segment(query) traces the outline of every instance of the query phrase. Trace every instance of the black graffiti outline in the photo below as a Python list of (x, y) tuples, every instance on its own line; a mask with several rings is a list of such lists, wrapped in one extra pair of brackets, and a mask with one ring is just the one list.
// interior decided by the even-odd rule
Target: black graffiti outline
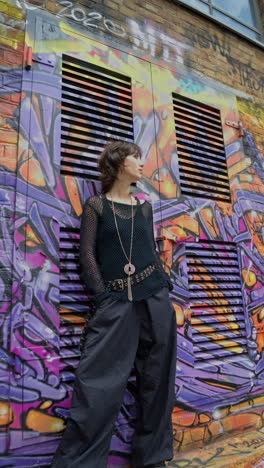
[[(202, 460), (200, 457), (196, 457), (192, 459), (184, 458), (183, 458), (169, 462), (168, 467), (169, 468), (182, 468), (185, 466), (186, 468), (190, 466), (190, 462), (199, 464), (196, 466), (202, 466), (206, 467), (213, 460), (224, 452), (224, 448), (222, 447), (218, 447), (220, 448), (216, 448), (215, 453), (206, 460)], [(183, 465), (184, 462), (186, 462), (186, 465)]]

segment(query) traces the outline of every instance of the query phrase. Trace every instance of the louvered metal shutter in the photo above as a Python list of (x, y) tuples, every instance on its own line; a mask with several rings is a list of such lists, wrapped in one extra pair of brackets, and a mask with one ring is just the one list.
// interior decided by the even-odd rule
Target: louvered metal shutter
[(235, 243), (229, 242), (200, 241), (196, 243), (186, 243), (186, 249), (190, 295), (191, 317), (195, 361), (204, 363), (213, 359), (220, 359), (239, 356), (247, 354), (247, 347), (245, 317), (237, 248)]
[(62, 104), (61, 161), (61, 173), (65, 175), (73, 175), (98, 181), (97, 159), (105, 144), (111, 140), (133, 141), (134, 137), (133, 132), (132, 91), (131, 78), (116, 72), (89, 63), (64, 54), (62, 58)]
[[(63, 55), (62, 62), (62, 116), (61, 139), (61, 176), (81, 177), (93, 181), (98, 180), (97, 159), (105, 144), (111, 140), (133, 141), (134, 137), (133, 132), (132, 93), (131, 78), (70, 56)], [(79, 341), (88, 309), (88, 296), (79, 275), (79, 228), (65, 227), (60, 228), (60, 277), (61, 357), (62, 367), (61, 374), (62, 380), (70, 384), (74, 378), (73, 369), (77, 364), (79, 359)]]
[(60, 230), (60, 317), (61, 321), (60, 336), (61, 360), (63, 364), (61, 374), (61, 379), (66, 383), (70, 384), (74, 378), (72, 371), (76, 366), (78, 362), (80, 335), (85, 322), (85, 318), (89, 309), (88, 302), (88, 297), (81, 282), (79, 274), (79, 229), (75, 228), (61, 227)]
[(181, 190), (182, 194), (190, 196), (213, 199), (230, 202), (230, 192), (222, 128), (220, 111), (212, 107), (173, 93), (173, 102), (176, 133), (177, 150), (179, 162), (179, 170)]

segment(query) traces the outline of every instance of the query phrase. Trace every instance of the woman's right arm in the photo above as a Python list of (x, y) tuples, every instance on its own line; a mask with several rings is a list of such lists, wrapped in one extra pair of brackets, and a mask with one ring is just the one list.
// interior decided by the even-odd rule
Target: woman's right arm
[(81, 278), (85, 284), (88, 293), (91, 294), (90, 301), (97, 306), (104, 298), (109, 296), (110, 294), (106, 288), (97, 262), (96, 257), (96, 240), (98, 221), (98, 214), (89, 199), (84, 206), (83, 212), (81, 217), (80, 234), (80, 274)]

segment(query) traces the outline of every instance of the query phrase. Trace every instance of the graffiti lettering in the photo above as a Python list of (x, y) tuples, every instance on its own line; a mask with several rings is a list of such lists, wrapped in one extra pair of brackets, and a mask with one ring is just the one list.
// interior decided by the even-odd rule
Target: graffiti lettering
[[(186, 48), (187, 50), (189, 48), (184, 44), (179, 41), (176, 40), (163, 33), (161, 33), (160, 38), (163, 45), (163, 58), (167, 61), (171, 61), (176, 60), (180, 63), (184, 63), (183, 52)], [(171, 55), (172, 52), (172, 57)]]
[[(231, 47), (224, 35), (220, 37), (215, 33), (211, 34), (207, 31), (194, 27), (185, 29), (184, 34), (186, 43), (169, 36), (163, 31), (146, 22), (142, 23), (130, 18), (124, 18), (126, 25), (122, 25), (113, 21), (97, 11), (89, 11), (73, 0), (62, 0), (55, 5), (60, 9), (56, 16), (66, 18), (94, 31), (101, 31), (112, 35), (127, 42), (131, 40), (133, 49), (137, 51), (140, 55), (146, 52), (153, 58), (162, 60), (169, 63), (177, 62), (187, 65), (189, 61), (186, 52), (190, 52), (190, 47), (199, 47), (217, 52), (226, 59), (231, 68), (229, 74), (238, 78), (240, 85), (256, 92), (264, 93), (264, 75), (260, 73), (252, 67), (250, 63), (246, 64), (231, 56)], [(41, 2), (37, 5), (31, 5), (29, 0), (16, 0), (16, 5), (23, 10), (31, 9), (32, 10), (44, 6)]]
[[(162, 31), (159, 31), (148, 24), (142, 26), (136, 21), (128, 18), (127, 21), (128, 30), (132, 39), (132, 45), (134, 49), (146, 51), (153, 57), (160, 57), (167, 62), (173, 62), (184, 63), (183, 52), (184, 50), (189, 48), (187, 45), (169, 36)], [(121, 38), (126, 38), (128, 35), (127, 31), (120, 25), (105, 17), (99, 12), (95, 11), (87, 12), (82, 8), (76, 8), (72, 1), (64, 0), (56, 4), (64, 7), (55, 16), (68, 18), (75, 21), (84, 26), (98, 30), (106, 31)]]
[(201, 48), (213, 50), (215, 52), (219, 52), (226, 60), (231, 67), (229, 74), (239, 78), (240, 85), (247, 87), (249, 89), (263, 93), (264, 91), (264, 75), (260, 73), (251, 66), (251, 63), (246, 64), (231, 56), (231, 48), (224, 36), (221, 40), (216, 34), (212, 35), (208, 32), (194, 29), (193, 30), (187, 29), (185, 31), (185, 36), (193, 47), (197, 46)]
[(229, 57), (231, 52), (231, 47), (226, 41), (225, 37), (220, 40), (217, 34), (212, 35), (207, 31), (196, 30), (195, 29), (186, 29), (184, 35), (189, 41), (191, 46), (193, 47), (197, 45), (201, 48), (211, 49), (215, 52), (219, 52), (223, 57)]
[(230, 74), (234, 76), (238, 76), (240, 81), (241, 85), (253, 90), (257, 91), (264, 92), (264, 75), (253, 68), (250, 63), (246, 64), (242, 63), (238, 59), (234, 59), (234, 58), (230, 56), (226, 58), (228, 62), (231, 66)]
[(141, 30), (139, 24), (134, 20), (130, 20), (129, 18), (128, 23), (128, 24), (132, 34), (133, 46), (134, 49), (142, 49), (149, 52), (152, 56), (156, 56), (156, 40), (153, 29), (151, 28), (146, 28), (146, 32)]
[(263, 438), (253, 438), (253, 439), (248, 441), (246, 440), (242, 440), (234, 443), (230, 443), (229, 445), (237, 449), (248, 448), (252, 448), (253, 446), (255, 450), (258, 447), (262, 447), (263, 445)]
[[(141, 28), (138, 22), (132, 19), (128, 19), (128, 25), (131, 32), (133, 44), (133, 49), (142, 49), (148, 52), (151, 56), (155, 57), (159, 57), (163, 60), (167, 62), (173, 62), (184, 63), (183, 50), (190, 48), (185, 44), (167, 35), (162, 31), (156, 29), (149, 25), (145, 25), (145, 29)], [(160, 53), (157, 51), (160, 50)]]
[[(102, 31), (128, 41), (130, 37), (132, 42), (132, 47), (138, 51), (147, 51), (150, 56), (154, 58), (160, 58), (169, 63), (177, 62), (184, 64), (184, 51), (189, 50), (189, 46), (182, 42), (168, 35), (163, 31), (154, 27), (150, 24), (142, 24), (129, 18), (126, 19), (127, 25), (127, 30), (122, 25), (117, 23), (106, 17), (101, 13), (97, 11), (89, 11), (76, 5), (75, 1), (66, 0), (62, 0), (55, 5), (60, 8), (56, 16), (66, 18), (94, 31)], [(17, 0), (17, 6), (23, 10), (39, 8), (37, 6), (32, 6), (28, 4), (26, 0)]]
[(65, 6), (55, 15), (58, 17), (64, 17), (72, 19), (77, 22), (82, 23), (83, 26), (101, 30), (106, 30), (112, 34), (117, 35), (115, 36), (123, 37), (127, 34), (124, 28), (120, 25), (104, 17), (101, 13), (94, 11), (87, 13), (84, 9), (80, 8), (75, 8), (73, 2), (67, 0), (63, 0), (56, 5)]
[(58, 4), (60, 5), (66, 5), (65, 8), (64, 8), (58, 12), (56, 16), (61, 16), (73, 18), (72, 13), (68, 14), (65, 13), (67, 10), (73, 6), (73, 3), (69, 1), (63, 1)]

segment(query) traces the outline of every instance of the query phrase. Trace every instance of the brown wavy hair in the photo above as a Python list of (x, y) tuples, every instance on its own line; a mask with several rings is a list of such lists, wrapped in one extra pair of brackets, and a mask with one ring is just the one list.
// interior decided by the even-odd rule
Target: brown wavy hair
[(124, 163), (125, 158), (129, 155), (133, 154), (137, 154), (141, 159), (142, 153), (140, 147), (136, 144), (131, 142), (121, 141), (112, 141), (106, 145), (98, 160), (98, 168), (100, 172), (99, 180), (101, 181), (102, 185), (101, 192), (106, 193), (111, 190), (117, 176), (118, 172), (120, 168)]

